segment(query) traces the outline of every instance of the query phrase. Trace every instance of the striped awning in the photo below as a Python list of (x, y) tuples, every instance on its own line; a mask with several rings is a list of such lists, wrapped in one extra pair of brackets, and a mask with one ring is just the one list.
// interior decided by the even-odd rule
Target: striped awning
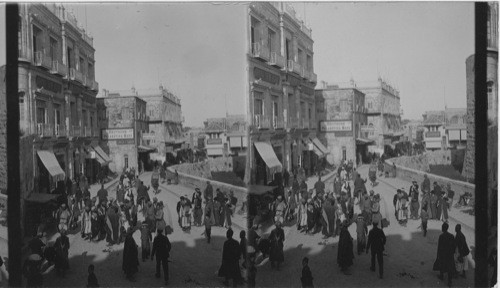
[(100, 146), (93, 146), (93, 148), (96, 152), (96, 158), (99, 159), (99, 158), (105, 163), (101, 163), (101, 162), (102, 161), (98, 160), (101, 165), (104, 164), (111, 162), (111, 159), (104, 151)]
[(321, 143), (319, 139), (315, 137), (316, 138), (312, 138), (311, 140), (315, 147), (315, 150), (319, 150), (323, 155), (329, 154), (329, 152), (327, 148)]

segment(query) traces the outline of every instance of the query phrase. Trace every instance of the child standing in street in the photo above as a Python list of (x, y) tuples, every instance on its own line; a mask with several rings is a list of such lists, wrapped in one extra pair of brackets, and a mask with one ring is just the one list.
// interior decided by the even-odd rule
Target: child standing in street
[(94, 273), (94, 266), (92, 263), (88, 268), (88, 273), (87, 287), (99, 287), (98, 281)]
[(302, 265), (303, 267), (302, 271), (302, 275), (301, 279), (302, 287), (313, 287), (313, 280), (312, 273), (308, 265), (308, 258), (306, 257), (304, 257), (302, 261)]
[(427, 205), (424, 205), (421, 210), (421, 225), (423, 232), (423, 236), (426, 237), (427, 229), (427, 224), (429, 217), (429, 215), (427, 211), (428, 207)]
[(141, 231), (141, 237), (142, 257), (142, 261), (145, 262), (145, 260), (149, 258), (151, 251), (150, 252), (152, 237), (151, 231), (146, 221), (143, 221), (140, 231)]

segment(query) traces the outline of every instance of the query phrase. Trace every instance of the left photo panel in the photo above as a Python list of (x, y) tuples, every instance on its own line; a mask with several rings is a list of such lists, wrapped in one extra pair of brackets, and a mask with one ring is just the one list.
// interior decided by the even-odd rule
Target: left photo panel
[[(246, 200), (248, 130), (247, 105), (248, 84), (246, 52), (247, 21), (245, 4), (181, 3), (130, 3), (86, 4), (28, 3), (18, 5), (17, 32), (17, 98), (19, 106), (19, 140), (20, 202), (13, 209), (19, 213), (18, 227), (22, 241), (18, 258), (22, 264), (22, 285), (34, 286), (72, 287), (76, 286), (99, 287), (204, 286), (245, 285)], [(10, 68), (2, 46), (0, 56), (2, 82), (0, 105), (0, 256), (6, 264), (0, 266), (2, 280), (7, 283), (8, 260), (7, 205), (10, 179), (8, 157), (7, 101), (14, 96), (6, 93), (5, 68)], [(5, 26), (0, 26), (0, 38), (5, 40)], [(5, 6), (0, 6), (0, 16), (5, 17)]]

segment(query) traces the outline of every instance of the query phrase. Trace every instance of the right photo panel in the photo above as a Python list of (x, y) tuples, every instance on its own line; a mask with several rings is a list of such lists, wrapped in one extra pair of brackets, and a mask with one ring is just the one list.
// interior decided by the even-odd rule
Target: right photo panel
[[(248, 87), (247, 110), (249, 131), (245, 181), (248, 185), (247, 282), (251, 287), (328, 287), (367, 286), (474, 287), (475, 260), (475, 96), (475, 11), (473, 2), (377, 3), (251, 2), (247, 9), (247, 51)], [(488, 219), (484, 219), (489, 231), (489, 275), (492, 287), (496, 281), (497, 172), (498, 58), (498, 3), (488, 3), (487, 91), (488, 139)]]

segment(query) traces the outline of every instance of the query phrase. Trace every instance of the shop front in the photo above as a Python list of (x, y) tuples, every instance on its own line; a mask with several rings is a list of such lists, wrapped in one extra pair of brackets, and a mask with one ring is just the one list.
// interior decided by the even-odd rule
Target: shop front
[(275, 173), (282, 173), (282, 165), (275, 152), (273, 147), (270, 142), (254, 142), (255, 168), (255, 183), (259, 185), (266, 185), (270, 182), (274, 180)]

